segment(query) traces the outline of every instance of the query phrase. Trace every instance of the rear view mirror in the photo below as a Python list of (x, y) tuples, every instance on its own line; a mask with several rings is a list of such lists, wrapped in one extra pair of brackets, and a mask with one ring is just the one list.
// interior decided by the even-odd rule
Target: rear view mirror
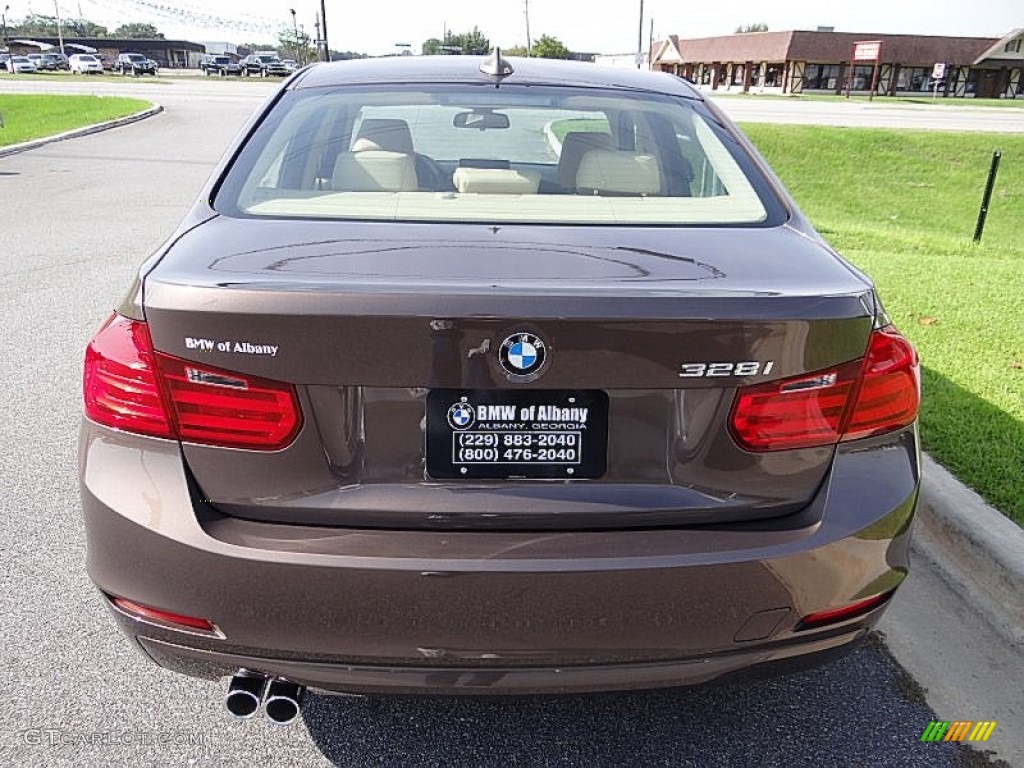
[(459, 128), (471, 128), (480, 130), (495, 129), (508, 129), (510, 122), (507, 114), (494, 112), (490, 110), (475, 110), (473, 111), (457, 113), (454, 117), (453, 126)]

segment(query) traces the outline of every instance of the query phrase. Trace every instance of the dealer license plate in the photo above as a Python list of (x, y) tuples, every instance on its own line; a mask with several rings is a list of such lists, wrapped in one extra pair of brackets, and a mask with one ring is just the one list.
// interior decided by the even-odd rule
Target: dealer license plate
[(437, 479), (470, 478), (502, 479), (507, 478), (599, 478), (605, 473), (608, 423), (608, 396), (601, 390), (481, 390), (433, 389), (427, 395), (427, 419), (426, 454), (428, 476)]

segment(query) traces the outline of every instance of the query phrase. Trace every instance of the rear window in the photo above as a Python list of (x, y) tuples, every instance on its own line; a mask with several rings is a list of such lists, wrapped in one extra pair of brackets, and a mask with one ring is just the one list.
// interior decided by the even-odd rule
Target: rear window
[(409, 221), (500, 222), (568, 224), (763, 224), (778, 218), (781, 208), (745, 151), (692, 101), (664, 95), (599, 89), (511, 85), (493, 85), (318, 88), (285, 93), (241, 151), (225, 177), (213, 205), (222, 213), (241, 216)]

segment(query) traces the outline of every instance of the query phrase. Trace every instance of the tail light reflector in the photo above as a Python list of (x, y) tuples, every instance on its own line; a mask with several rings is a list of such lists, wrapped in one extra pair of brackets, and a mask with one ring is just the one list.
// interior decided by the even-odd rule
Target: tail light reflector
[(733, 434), (741, 446), (750, 451), (769, 451), (828, 445), (894, 430), (912, 423), (916, 417), (920, 400), (920, 386), (918, 360), (912, 345), (892, 327), (872, 331), (866, 356), (862, 359), (830, 369), (739, 389), (729, 422)]
[(866, 614), (883, 604), (892, 596), (893, 592), (889, 591), (836, 608), (807, 615), (796, 626), (796, 631), (811, 629), (838, 623), (859, 616)]
[(94, 422), (124, 431), (219, 446), (263, 450), (279, 450), (291, 443), (301, 427), (301, 413), (294, 387), (289, 384), (219, 369), (154, 352), (147, 324), (114, 314), (87, 346), (84, 375), (85, 415)]
[(135, 617), (149, 620), (207, 632), (218, 632), (216, 626), (207, 619), (178, 614), (147, 606), (119, 597), (111, 597), (111, 602), (118, 608), (124, 612)]

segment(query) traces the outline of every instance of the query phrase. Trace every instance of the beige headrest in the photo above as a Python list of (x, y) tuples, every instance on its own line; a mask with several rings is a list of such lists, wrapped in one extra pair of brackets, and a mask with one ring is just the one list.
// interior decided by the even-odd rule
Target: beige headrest
[(358, 152), (345, 152), (339, 154), (335, 164), (332, 183), (333, 189), (341, 191), (383, 191), (387, 192), (404, 191), (414, 191), (418, 189), (414, 157), (403, 153), (375, 150), (367, 150)]
[(510, 194), (537, 194), (541, 177), (540, 172), (505, 169), (459, 167), (454, 171), (453, 180), (459, 193)]
[(581, 159), (588, 151), (596, 149), (614, 149), (613, 137), (609, 133), (573, 131), (566, 134), (562, 141), (561, 151), (558, 164), (558, 183), (564, 188), (573, 188), (576, 184), (576, 177)]
[(631, 195), (659, 194), (661, 187), (660, 172), (656, 158), (650, 155), (641, 155), (630, 152), (598, 149), (587, 152), (581, 160), (576, 179), (577, 190), (584, 193), (591, 192)]
[(381, 150), (413, 154), (414, 149), (410, 130), (407, 121), (400, 119), (370, 118), (362, 121), (356, 139), (352, 147), (353, 151)]

